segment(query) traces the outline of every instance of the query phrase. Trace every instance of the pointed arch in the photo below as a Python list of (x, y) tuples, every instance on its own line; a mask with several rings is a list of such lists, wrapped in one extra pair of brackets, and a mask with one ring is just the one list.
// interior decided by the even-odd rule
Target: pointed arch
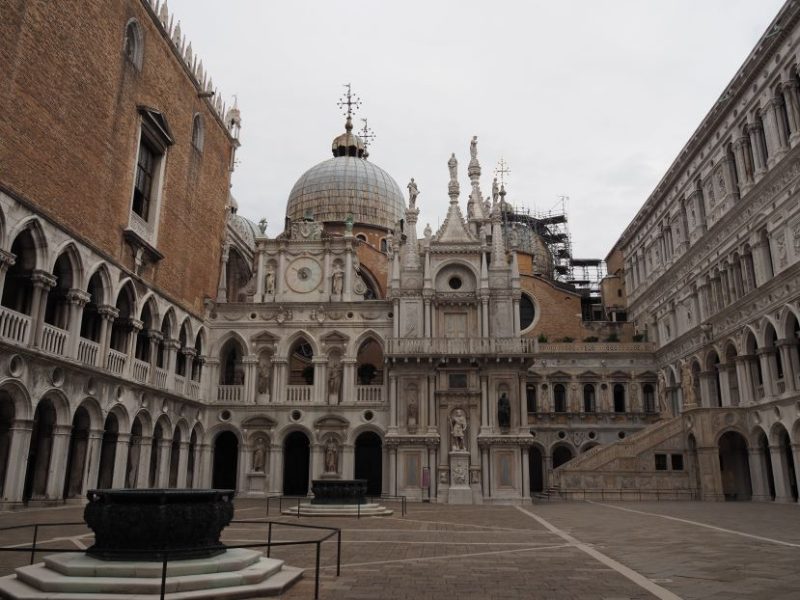
[(321, 355), (321, 351), (318, 343), (310, 333), (303, 329), (298, 329), (295, 333), (284, 339), (278, 344), (277, 356), (280, 358), (284, 358), (289, 359), (291, 350), (302, 337), (310, 345), (314, 355)]
[(386, 341), (383, 335), (373, 328), (367, 328), (352, 340), (347, 350), (347, 356), (353, 358), (357, 357), (359, 350), (364, 342), (371, 338), (375, 340), (380, 346), (385, 353)]
[(186, 342), (186, 346), (188, 346), (194, 342), (195, 336), (193, 330), (191, 318), (187, 315), (181, 322), (178, 332), (179, 336), (182, 331), (184, 333)]
[(107, 264), (101, 261), (93, 266), (87, 274), (86, 287), (82, 288), (88, 293), (92, 294), (90, 288), (92, 284), (92, 280), (96, 278), (97, 285), (100, 285), (98, 289), (100, 293), (98, 298), (92, 297), (92, 301), (97, 305), (108, 304), (113, 300), (113, 287), (111, 282), (111, 278)]
[(107, 416), (113, 414), (116, 418), (118, 423), (120, 432), (130, 432), (131, 420), (127, 409), (123, 403), (119, 402), (108, 411)]
[(6, 392), (13, 402), (15, 419), (23, 419), (28, 420), (32, 418), (35, 409), (33, 405), (31, 397), (27, 389), (21, 382), (15, 380), (7, 379), (0, 383), (0, 392)]
[(177, 325), (177, 320), (174, 307), (169, 307), (161, 320), (160, 329), (165, 335), (168, 333), (169, 337), (165, 337), (165, 341), (168, 339), (177, 339), (179, 332)]
[[(143, 329), (160, 329), (161, 317), (157, 300), (155, 294), (152, 292), (148, 292), (142, 299), (140, 311), (137, 318), (143, 322)], [(149, 311), (149, 322), (145, 320)]]
[[(241, 346), (243, 354), (250, 354), (250, 348), (246, 339), (237, 331), (228, 331), (216, 340), (210, 353), (206, 347), (206, 355), (211, 356), (217, 356), (230, 340), (234, 340)], [(199, 337), (205, 331), (202, 328), (198, 335)]]
[(46, 235), (39, 219), (34, 216), (30, 216), (17, 224), (9, 234), (9, 249), (13, 248), (14, 244), (20, 236), (27, 232), (32, 242), (32, 249), (35, 259), (32, 269), (44, 270), (48, 270), (48, 244)]
[(69, 401), (64, 392), (59, 389), (54, 388), (44, 392), (34, 407), (34, 412), (36, 407), (46, 401), (50, 401), (56, 412), (56, 425), (70, 425), (72, 421), (72, 412), (70, 408)]
[(85, 409), (89, 415), (91, 428), (95, 430), (99, 430), (103, 428), (104, 420), (103, 412), (99, 402), (95, 397), (88, 396), (76, 407), (76, 411), (80, 408)]
[(85, 271), (82, 257), (74, 241), (70, 240), (56, 248), (53, 256), (52, 263), (48, 265), (48, 272), (55, 274), (55, 266), (61, 256), (65, 255), (71, 268), (72, 282), (71, 288), (80, 289), (84, 289), (87, 282), (84, 278)]

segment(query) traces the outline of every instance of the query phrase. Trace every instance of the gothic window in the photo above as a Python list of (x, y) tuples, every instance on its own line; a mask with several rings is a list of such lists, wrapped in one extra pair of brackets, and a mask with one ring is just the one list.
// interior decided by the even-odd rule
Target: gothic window
[(314, 385), (314, 380), (313, 349), (309, 342), (302, 338), (294, 344), (290, 353), (289, 362), (289, 381), (290, 385)]
[(238, 343), (234, 340), (228, 340), (220, 353), (220, 385), (244, 385), (244, 368), (242, 363), (243, 353), (242, 349)]
[(527, 329), (532, 325), (535, 318), (535, 305), (531, 297), (523, 293), (520, 298), (519, 306), (520, 322), (520, 329), (523, 331)]
[(139, 144), (135, 166), (134, 187), (131, 210), (144, 224), (145, 231), (131, 223), (131, 226), (138, 235), (148, 238), (152, 244), (158, 215), (158, 204), (160, 196), (165, 155), (167, 149), (173, 142), (172, 136), (166, 120), (162, 114), (154, 110), (141, 107), (139, 112), (142, 118)]
[(566, 407), (566, 389), (564, 385), (560, 384), (556, 384), (553, 388), (554, 402), (554, 412), (559, 413), (563, 413), (567, 412)]
[(204, 144), (204, 127), (201, 115), (195, 113), (192, 126), (192, 144), (197, 151), (202, 152)]
[(141, 140), (140, 145), (137, 163), (133, 202), (133, 211), (147, 222), (150, 212), (151, 197), (153, 190), (153, 180), (158, 156), (156, 152), (149, 146), (145, 140)]
[(136, 69), (141, 69), (142, 65), (143, 49), (143, 42), (141, 29), (138, 23), (135, 19), (131, 19), (127, 24), (125, 28), (123, 52), (126, 58)]

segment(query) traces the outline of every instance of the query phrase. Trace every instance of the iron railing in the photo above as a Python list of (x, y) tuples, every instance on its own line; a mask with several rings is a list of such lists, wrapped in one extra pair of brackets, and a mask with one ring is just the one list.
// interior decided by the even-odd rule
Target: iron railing
[[(284, 495), (274, 494), (266, 496), (267, 502), (267, 508), (266, 515), (269, 516), (272, 503), (273, 500), (277, 500), (279, 505), (279, 514), (283, 514), (283, 505), (285, 501), (294, 507), (293, 513), (297, 518), (301, 518), (301, 502), (310, 500), (309, 496)], [(401, 516), (406, 516), (407, 512), (407, 500), (406, 496), (382, 495), (378, 496), (365, 496), (365, 500), (372, 501), (379, 500), (393, 502), (400, 502), (401, 506)], [(361, 513), (360, 509), (361, 505), (357, 503), (356, 518), (360, 519)]]

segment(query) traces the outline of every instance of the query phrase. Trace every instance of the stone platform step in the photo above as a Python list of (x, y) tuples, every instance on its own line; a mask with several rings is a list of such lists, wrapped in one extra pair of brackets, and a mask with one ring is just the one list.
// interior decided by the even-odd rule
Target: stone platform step
[[(16, 575), (0, 578), (0, 597), (23, 600), (111, 600), (115, 599), (138, 600), (159, 598), (161, 585), (160, 563), (103, 561), (91, 558), (82, 553), (69, 553), (45, 558), (45, 562), (16, 569)], [(245, 549), (233, 549), (220, 556), (210, 559), (196, 559), (169, 563), (166, 581), (166, 598), (173, 600), (187, 600), (253, 598), (280, 594), (302, 576), (303, 570), (287, 566), (280, 560), (262, 557), (259, 552)]]
[[(311, 517), (318, 516), (343, 516), (354, 517), (359, 515), (363, 517), (378, 516), (388, 516), (393, 514), (393, 511), (380, 504), (374, 503), (366, 503), (359, 506), (354, 504), (318, 504), (304, 503), (299, 505), (299, 515)], [(296, 506), (291, 508), (287, 508), (282, 511), (282, 515), (295, 516), (298, 514), (298, 508)]]

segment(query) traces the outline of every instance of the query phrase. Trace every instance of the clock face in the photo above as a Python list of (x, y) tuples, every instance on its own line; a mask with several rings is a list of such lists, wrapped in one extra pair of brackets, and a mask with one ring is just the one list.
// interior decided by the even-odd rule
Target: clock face
[(312, 291), (318, 287), (321, 281), (322, 277), (320, 265), (313, 258), (302, 257), (296, 259), (290, 263), (286, 272), (285, 277), (288, 286), (294, 291), (300, 293), (306, 293)]

